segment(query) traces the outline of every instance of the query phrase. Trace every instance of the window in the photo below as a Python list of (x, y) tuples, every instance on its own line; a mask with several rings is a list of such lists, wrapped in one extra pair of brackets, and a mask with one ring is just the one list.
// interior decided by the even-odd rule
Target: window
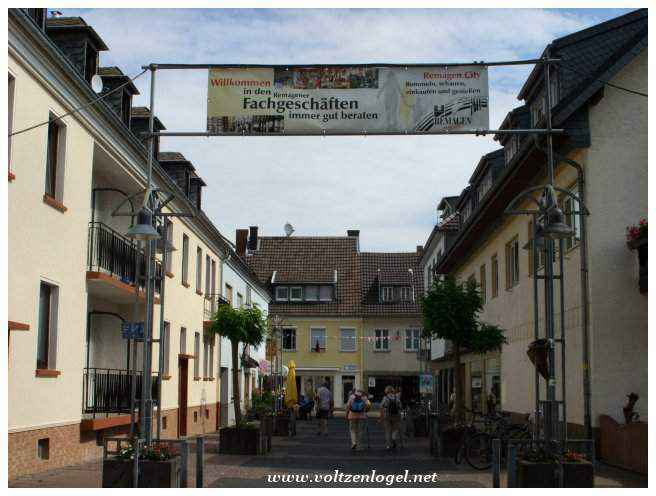
[[(173, 225), (172, 220), (166, 219), (166, 236), (168, 243), (166, 244), (171, 250), (173, 247)], [(172, 251), (169, 251), (167, 255), (165, 270), (168, 274), (172, 273)]]
[(63, 196), (64, 161), (65, 145), (65, 126), (61, 120), (54, 121), (57, 117), (51, 113), (47, 133), (46, 179), (45, 182), (45, 195), (62, 202)]
[[(212, 259), (211, 266), (211, 284), (210, 293), (212, 296), (216, 296), (216, 261)], [(213, 301), (215, 301), (215, 298), (213, 298)]]
[(209, 297), (211, 293), (211, 263), (212, 263), (209, 255), (206, 255), (205, 260), (205, 297)]
[(374, 349), (377, 351), (389, 351), (389, 330), (385, 329), (375, 329), (375, 342)]
[(403, 301), (412, 301), (412, 288), (409, 286), (404, 286), (399, 289), (400, 295), (400, 300)]
[(163, 369), (163, 375), (167, 376), (170, 375), (170, 322), (164, 322), (163, 347), (164, 351)]
[(461, 214), (462, 218), (462, 222), (465, 222), (472, 212), (472, 207), (471, 202), (468, 201), (463, 208)]
[(303, 289), (300, 287), (291, 287), (290, 290), (290, 301), (302, 301), (303, 297)]
[(314, 328), (310, 330), (310, 347), (312, 352), (318, 351), (326, 351), (326, 329), (322, 328)]
[(478, 188), (477, 192), (479, 203), (483, 199), (492, 186), (492, 175), (491, 171), (488, 171), (483, 178)]
[(247, 286), (246, 291), (246, 303), (247, 307), (251, 307), (252, 305), (252, 288), (249, 286)]
[(296, 329), (292, 328), (283, 328), (282, 335), (282, 349), (285, 351), (296, 351)]
[(331, 286), (320, 286), (319, 293), (319, 297), (320, 301), (332, 301), (333, 299), (333, 287)]
[(506, 164), (510, 163), (510, 162), (519, 150), (519, 135), (511, 135), (505, 145), (505, 152)]
[(131, 108), (132, 104), (132, 98), (130, 94), (126, 91), (124, 91), (122, 97), (122, 104), (121, 113), (122, 113), (121, 117), (124, 124), (128, 127), (130, 127)]
[[(10, 136), (13, 131), (13, 122), (14, 102), (15, 82), (15, 78), (10, 74), (8, 74), (8, 133)], [(9, 170), (11, 170), (11, 156), (12, 140), (10, 137), (8, 140), (8, 158)]]
[(189, 239), (187, 235), (183, 234), (183, 239), (182, 262), (182, 284), (188, 287), (188, 267), (189, 245)]
[(491, 279), (492, 284), (491, 293), (493, 299), (498, 296), (499, 283), (498, 266), (498, 261), (497, 256), (495, 253), (491, 258)]
[(340, 351), (345, 352), (353, 352), (357, 350), (356, 329), (340, 329)]
[(276, 301), (288, 301), (289, 297), (289, 288), (284, 286), (279, 286), (277, 287), (276, 288)]
[(207, 339), (209, 339), (209, 361), (208, 359), (209, 364), (208, 366), (209, 370), (208, 377), (214, 377), (213, 362), (214, 364), (214, 353), (215, 341), (214, 336), (211, 336)]
[(226, 284), (225, 287), (225, 296), (229, 303), (232, 305), (233, 295), (233, 291), (232, 287), (228, 284)]
[(420, 339), (420, 329), (405, 329), (405, 351), (419, 351)]
[(317, 301), (319, 297), (319, 290), (318, 286), (306, 286), (305, 289), (305, 301)]
[(37, 346), (37, 369), (56, 369), (56, 346), (58, 306), (58, 287), (41, 281), (40, 288)]
[[(565, 223), (574, 230), (574, 235), (565, 239), (565, 248), (568, 250), (578, 245), (581, 238), (581, 231), (579, 209), (579, 202), (568, 196), (564, 196), (562, 203), (565, 216)], [(578, 197), (579, 193), (578, 185), (575, 185), (569, 189), (570, 192)]]
[(543, 89), (535, 98), (530, 107), (531, 109), (531, 119), (533, 127), (537, 126), (544, 115), (545, 105), (545, 95)]
[(42, 438), (37, 441), (37, 455), (38, 459), (45, 460), (49, 460), (49, 438)]
[(180, 354), (186, 354), (186, 329), (185, 327), (181, 327), (180, 332)]
[(382, 301), (385, 302), (390, 302), (394, 300), (394, 288), (391, 286), (386, 286), (382, 287)]
[(518, 284), (519, 280), (519, 245), (518, 238), (516, 237), (508, 243), (507, 243), (505, 248), (506, 254), (506, 289), (509, 289)]
[(85, 61), (85, 80), (90, 83), (93, 76), (97, 73), (98, 59), (98, 53), (87, 41), (85, 48), (86, 52)]
[(243, 296), (242, 294), (238, 292), (237, 295), (237, 306), (238, 308), (242, 308), (243, 306)]
[(199, 247), (197, 247), (196, 271), (196, 291), (201, 293), (202, 289), (202, 249)]
[(486, 268), (484, 263), (480, 268), (480, 292), (483, 304), (487, 303), (486, 302)]
[(196, 332), (194, 335), (194, 378), (199, 378), (200, 368), (200, 333)]
[(209, 340), (208, 336), (204, 336), (203, 343), (203, 376), (204, 378), (209, 377)]

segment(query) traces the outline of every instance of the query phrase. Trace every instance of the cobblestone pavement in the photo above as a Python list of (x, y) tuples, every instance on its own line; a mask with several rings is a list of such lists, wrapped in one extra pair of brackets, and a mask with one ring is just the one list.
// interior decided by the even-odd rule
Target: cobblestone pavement
[[(351, 487), (359, 484), (332, 482), (279, 482), (268, 481), (267, 476), (276, 475), (306, 474), (312, 478), (317, 474), (334, 474), (336, 469), (345, 474), (371, 474), (373, 469), (378, 476), (403, 474), (407, 469), (410, 477), (416, 474), (437, 474), (437, 480), (421, 483), (393, 483), (397, 487), (492, 487), (491, 473), (475, 471), (466, 465), (457, 466), (450, 460), (438, 460), (429, 455), (427, 438), (417, 438), (405, 439), (404, 446), (391, 452), (385, 451), (383, 430), (376, 419), (369, 419), (369, 448), (365, 436), (361, 448), (355, 451), (351, 450), (346, 421), (342, 417), (329, 420), (329, 431), (326, 437), (316, 435), (317, 425), (315, 420), (298, 422), (297, 436), (289, 438), (273, 437), (273, 450), (265, 456), (218, 455), (212, 441), (208, 438), (205, 459), (204, 486), (209, 487)], [(11, 481), (9, 487), (101, 487), (101, 461), (96, 461), (25, 477)], [(646, 487), (648, 478), (600, 464), (597, 469), (596, 487)], [(189, 464), (189, 487), (195, 487), (195, 451), (192, 446)], [(384, 486), (388, 483), (383, 480), (377, 483), (367, 483), (366, 486)], [(505, 474), (502, 474), (502, 485), (505, 485)]]

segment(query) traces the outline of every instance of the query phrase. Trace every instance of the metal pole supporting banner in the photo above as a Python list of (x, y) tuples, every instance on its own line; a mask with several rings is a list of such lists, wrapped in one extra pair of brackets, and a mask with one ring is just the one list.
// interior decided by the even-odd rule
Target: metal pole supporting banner
[(166, 277), (164, 273), (166, 270), (168, 258), (168, 223), (165, 218), (163, 223), (162, 234), (162, 275), (160, 283), (160, 309), (159, 326), (158, 363), (157, 386), (157, 423), (156, 438), (158, 441), (161, 437), (162, 401), (162, 377), (164, 366), (166, 341), (168, 338), (165, 331), (165, 326), (164, 313)]
[(564, 282), (564, 253), (565, 243), (564, 239), (559, 239), (559, 282), (560, 292), (559, 296), (560, 302), (560, 337), (559, 341), (561, 354), (561, 385), (563, 426), (560, 434), (563, 447), (567, 439), (567, 417), (566, 398), (566, 367), (565, 314), (565, 298), (564, 293), (565, 289)]
[[(130, 424), (130, 438), (133, 439), (136, 432), (135, 417), (137, 370), (137, 345), (138, 341), (136, 339), (132, 339), (132, 364), (131, 373), (129, 372), (131, 379), (130, 408), (131, 423)], [(139, 260), (140, 248), (140, 242), (137, 240), (135, 255), (135, 296), (133, 316), (133, 323), (139, 322), (139, 293), (141, 273)], [(143, 411), (140, 406), (140, 416)]]
[(201, 489), (204, 485), (203, 481), (204, 461), (204, 436), (199, 436), (196, 440), (196, 487)]
[[(539, 340), (539, 288), (538, 283), (539, 251), (541, 249), (537, 244), (537, 226), (538, 218), (536, 214), (533, 214), (532, 242), (533, 278), (534, 316), (534, 339)], [(534, 367), (535, 408), (534, 423), (534, 431), (533, 433), (534, 439), (538, 439), (540, 426), (540, 376), (537, 367)]]

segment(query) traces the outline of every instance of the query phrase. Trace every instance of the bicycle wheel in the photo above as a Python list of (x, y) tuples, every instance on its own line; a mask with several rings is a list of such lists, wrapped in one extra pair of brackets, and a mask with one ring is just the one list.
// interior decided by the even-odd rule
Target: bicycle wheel
[(491, 436), (486, 433), (481, 433), (476, 435), (475, 435), (468, 440), (465, 447), (465, 458), (471, 467), (477, 470), (485, 470), (490, 468), (492, 464), (492, 449)]

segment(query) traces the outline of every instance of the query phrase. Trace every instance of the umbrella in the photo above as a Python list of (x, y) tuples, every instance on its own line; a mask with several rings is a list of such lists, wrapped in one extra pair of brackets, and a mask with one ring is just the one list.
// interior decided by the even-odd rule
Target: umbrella
[(286, 405), (288, 408), (298, 403), (298, 393), (296, 383), (296, 378), (295, 363), (292, 359), (288, 365), (289, 371), (287, 375)]

